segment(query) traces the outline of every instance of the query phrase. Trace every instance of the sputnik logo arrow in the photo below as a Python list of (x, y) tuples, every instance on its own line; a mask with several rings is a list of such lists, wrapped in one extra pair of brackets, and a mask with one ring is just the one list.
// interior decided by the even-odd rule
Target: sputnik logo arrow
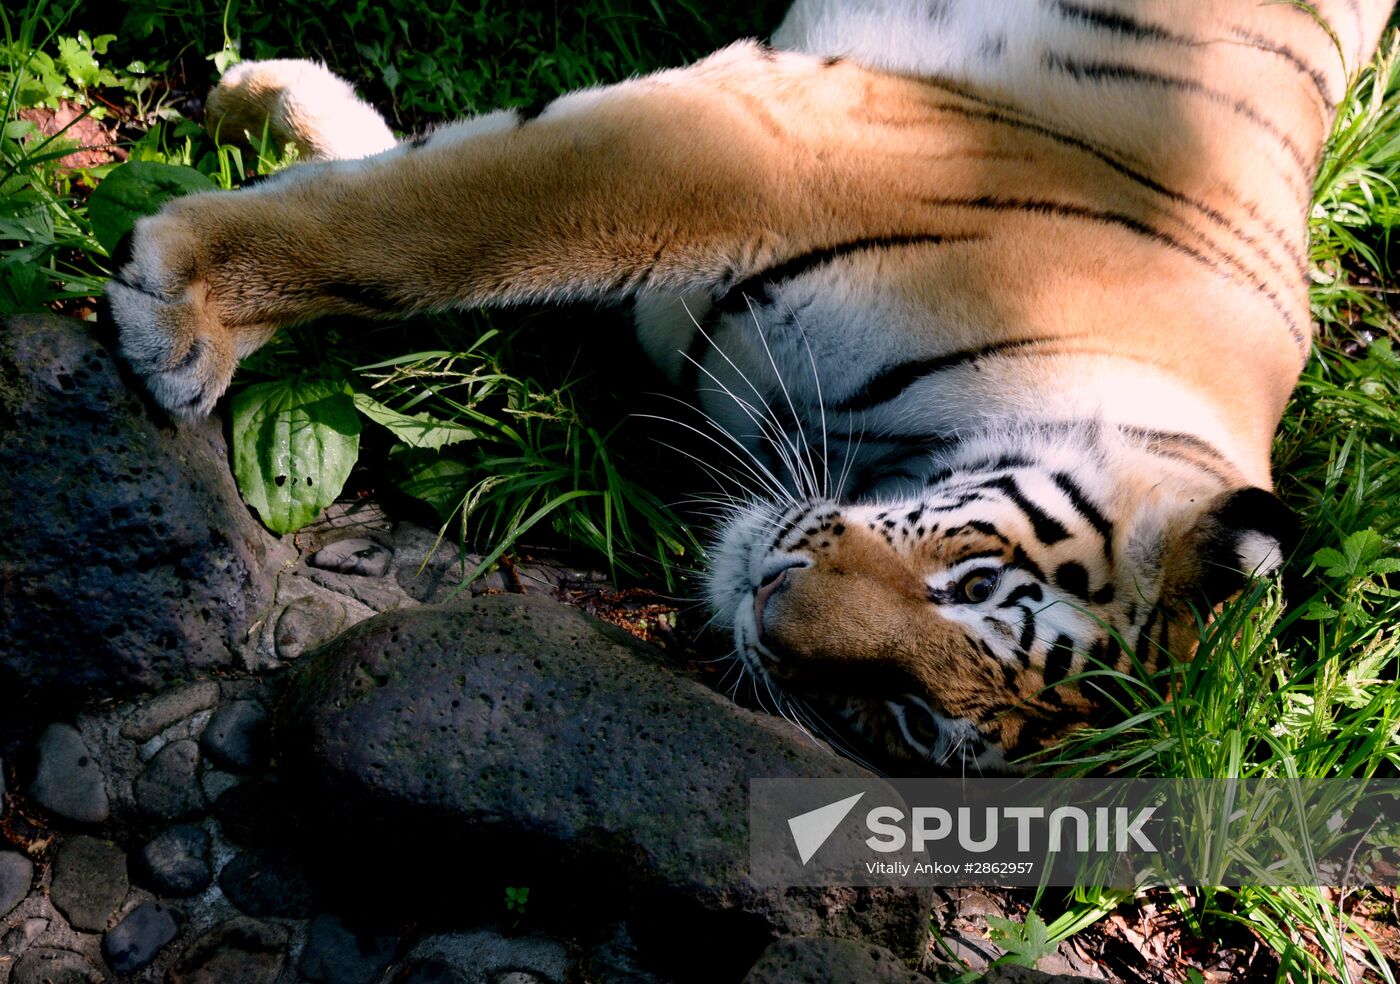
[(788, 824), (802, 864), (805, 866), (841, 823), (864, 794), (863, 792), (789, 819)]

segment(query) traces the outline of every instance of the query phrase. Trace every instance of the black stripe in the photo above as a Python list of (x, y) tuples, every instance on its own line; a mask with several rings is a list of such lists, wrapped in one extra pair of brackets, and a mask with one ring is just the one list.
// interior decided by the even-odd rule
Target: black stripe
[(1211, 443), (1195, 435), (1184, 432), (1170, 431), (1121, 424), (1116, 426), (1125, 434), (1155, 442), (1176, 443), (1222, 462), (1227, 462), (1226, 456)]
[(1188, 45), (1194, 44), (1193, 40), (1160, 27), (1117, 12), (1106, 11), (1065, 0), (1057, 0), (1053, 5), (1058, 13), (1081, 24), (1142, 41), (1165, 42)]
[[(956, 557), (951, 560), (951, 564), (960, 564), (970, 560), (981, 559), (991, 557), (1002, 557), (1005, 551), (1000, 548), (971, 551)], [(1005, 603), (1000, 607), (1006, 607)]]
[(1097, 640), (1091, 647), (1089, 653), (1089, 661), (1095, 669), (1103, 668), (1112, 669), (1118, 669), (1119, 659), (1122, 649), (1116, 636), (1110, 635), (1106, 638)]
[(204, 354), (206, 344), (202, 338), (196, 337), (185, 354), (175, 363), (164, 371), (173, 373), (188, 369), (200, 360)]
[[(1210, 257), (1179, 239), (1130, 215), (1049, 199), (998, 198), (989, 196), (963, 198), (924, 198), (922, 203), (938, 207), (957, 207), (1001, 212), (1014, 210), (1087, 220), (1121, 227), (1186, 255), (1212, 270), (1219, 269)], [(1269, 301), (1301, 347), (1308, 347), (1308, 336), (1300, 329), (1291, 313), (1283, 306), (1276, 293), (1239, 263), (1238, 259), (1222, 252), (1226, 263), (1244, 274), (1254, 288)]]
[(868, 250), (975, 241), (981, 236), (958, 234), (916, 234), (869, 237), (817, 249), (782, 261), (750, 276), (729, 290), (714, 302), (723, 313), (742, 313), (747, 310), (750, 300), (759, 305), (771, 303), (768, 287), (794, 278), (846, 256)]
[(1164, 656), (1169, 657), (1170, 653), (1167, 648), (1172, 620), (1164, 615), (1162, 619), (1157, 647), (1153, 649), (1152, 660), (1148, 668), (1155, 671)]
[(1026, 497), (1013, 477), (1005, 476), (983, 483), (983, 487), (996, 488), (1021, 509), (1031, 523), (1034, 534), (1041, 543), (1048, 546), (1066, 539), (1072, 536), (1066, 528), (1037, 505)]
[(1052, 479), (1061, 490), (1074, 508), (1103, 538), (1104, 555), (1107, 559), (1112, 556), (1113, 534), (1113, 525), (1087, 498), (1082, 490), (1067, 473), (1057, 472), (1052, 475)]
[(1154, 662), (1151, 632), (1153, 626), (1161, 613), (1157, 607), (1152, 607), (1147, 620), (1140, 630), (1134, 649), (1134, 657), (1138, 664), (1145, 668), (1150, 668)]
[(1021, 653), (1022, 664), (1029, 666), (1029, 654), (1035, 640), (1035, 620), (1031, 609), (1021, 605), (1020, 610), (1023, 615), (1022, 629), (1018, 642)]
[(955, 511), (964, 507), (972, 502), (981, 501), (986, 501), (986, 497), (976, 492), (971, 492), (960, 495), (957, 501), (951, 504), (947, 504), (934, 506), (928, 506), (928, 512), (933, 513), (943, 513)]
[(1043, 673), (1043, 680), (1046, 687), (1053, 686), (1066, 676), (1072, 663), (1074, 653), (1073, 648), (1073, 642), (1067, 635), (1059, 635), (1047, 653)]
[(1075, 561), (1068, 561), (1057, 566), (1054, 577), (1056, 585), (1062, 589), (1069, 592), (1085, 602), (1091, 600), (1088, 585), (1088, 571), (1084, 566)]
[(1309, 162), (1293, 139), (1273, 121), (1262, 115), (1254, 105), (1245, 100), (1205, 85), (1198, 80), (1151, 71), (1128, 64), (1112, 62), (1086, 62), (1048, 51), (1041, 60), (1046, 69), (1063, 73), (1076, 80), (1122, 82), (1148, 85), (1195, 94), (1228, 108), (1263, 129), (1287, 150), (1302, 172), (1308, 173)]
[(1312, 82), (1327, 109), (1331, 110), (1336, 106), (1326, 78), (1322, 73), (1284, 44), (1274, 42), (1241, 26), (1235, 25), (1230, 28), (1230, 33), (1235, 37), (1258, 49), (1282, 58), (1301, 74)]
[(1035, 602), (1040, 602), (1043, 598), (1043, 593), (1039, 584), (1031, 582), (1019, 586), (1011, 592), (1005, 600), (998, 605), (999, 609), (1012, 607), (1024, 599), (1028, 599)]
[(1016, 545), (1013, 550), (1012, 565), (1026, 571), (1033, 577), (1042, 582), (1046, 581), (1043, 570), (1033, 561), (1020, 545)]
[[(1164, 185), (1141, 170), (1129, 164), (1105, 147), (1077, 136), (1052, 129), (1039, 122), (1014, 118), (999, 110), (975, 110), (949, 104), (938, 104), (934, 109), (972, 119), (978, 119), (1035, 134), (1089, 154), (1114, 171), (1153, 192), (1192, 209), (1249, 246), (1277, 273), (1284, 275), (1282, 268), (1256, 236), (1233, 224), (1223, 212), (1201, 200)], [(1306, 274), (1307, 262), (1302, 253), (1288, 246), (1289, 235), (1269, 220), (1260, 216), (1251, 203), (1240, 201), (1240, 206), (1274, 238), (1271, 244), (1280, 246), (1296, 268)], [(974, 98), (951, 89), (965, 98)], [(1225, 253), (1212, 243), (1212, 248)]]
[(955, 207), (997, 212), (1021, 211), (1088, 220), (1121, 227), (1183, 253), (1208, 266), (1215, 266), (1207, 255), (1177, 238), (1131, 215), (1053, 199), (1007, 198), (988, 196), (970, 197), (933, 197), (922, 199), (923, 203), (938, 207)]
[(949, 535), (960, 531), (965, 528), (970, 528), (984, 535), (992, 537), (1003, 543), (1008, 543), (1007, 537), (1002, 534), (994, 524), (979, 520), (972, 520), (956, 528), (947, 531)]
[(770, 546), (770, 550), (776, 550), (783, 539), (814, 511), (816, 507), (810, 505), (797, 511), (792, 518), (779, 529)]
[(926, 359), (911, 361), (880, 370), (856, 391), (828, 409), (834, 412), (859, 412), (866, 411), (898, 397), (910, 386), (923, 378), (948, 370), (973, 363), (981, 359), (1002, 354), (1054, 340), (1049, 338), (1029, 338), (999, 342), (978, 348), (958, 351)]
[[(1177, 459), (1201, 469), (1227, 484), (1237, 479), (1238, 473), (1230, 460), (1210, 442), (1191, 434), (1125, 425), (1116, 425), (1125, 436), (1134, 437), (1146, 442), (1143, 450), (1159, 456)], [(1193, 452), (1212, 460), (1203, 462), (1185, 451)]]

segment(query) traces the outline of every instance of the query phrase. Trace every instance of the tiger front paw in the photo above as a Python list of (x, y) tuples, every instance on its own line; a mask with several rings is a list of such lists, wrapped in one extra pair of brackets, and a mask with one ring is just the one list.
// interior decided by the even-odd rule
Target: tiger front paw
[(239, 354), (235, 334), (223, 323), (208, 275), (209, 265), (201, 245), (184, 220), (168, 211), (143, 219), (117, 249), (115, 274), (107, 286), (106, 296), (119, 333), (119, 352), (162, 406), (179, 417), (207, 416), (232, 379)]

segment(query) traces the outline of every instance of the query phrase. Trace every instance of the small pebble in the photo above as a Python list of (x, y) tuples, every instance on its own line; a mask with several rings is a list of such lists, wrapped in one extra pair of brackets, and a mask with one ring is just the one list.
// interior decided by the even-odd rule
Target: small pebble
[(237, 700), (221, 708), (212, 716), (201, 737), (200, 744), (203, 750), (215, 764), (227, 769), (245, 772), (253, 771), (268, 764), (268, 713), (261, 704), (253, 700)]
[(43, 933), (48, 929), (50, 922), (47, 918), (32, 917), (25, 920), (7, 932), (0, 942), (0, 949), (9, 954), (16, 954), (26, 949)]
[(109, 918), (120, 908), (128, 892), (127, 859), (121, 849), (110, 842), (87, 836), (69, 838), (61, 844), (54, 862), (49, 894), (52, 902), (74, 928), (91, 932), (100, 932), (106, 929)]
[(37, 764), (35, 778), (29, 789), (30, 796), (43, 808), (61, 818), (84, 823), (102, 823), (109, 816), (109, 802), (103, 776), (77, 729), (68, 724), (53, 724), (46, 729), (36, 744)]
[(113, 971), (120, 975), (133, 973), (149, 965), (163, 947), (173, 940), (178, 933), (178, 926), (171, 910), (155, 902), (145, 902), (130, 912), (114, 927), (105, 934), (102, 943), (103, 954)]
[(180, 819), (203, 811), (206, 803), (198, 775), (199, 749), (195, 741), (183, 738), (162, 748), (133, 783), (133, 795), (138, 806), (149, 815), (168, 820)]
[(219, 692), (218, 683), (214, 681), (203, 681), (182, 688), (164, 693), (141, 705), (122, 726), (120, 732), (123, 737), (140, 742), (149, 740), (171, 725), (198, 712), (214, 706), (218, 702)]
[(11, 972), (10, 984), (92, 984), (103, 979), (93, 966), (79, 954), (68, 950), (46, 947), (37, 947), (25, 951), (16, 961)]
[(28, 895), (33, 880), (33, 866), (29, 859), (17, 852), (9, 851), (0, 851), (0, 920), (4, 917)]
[(160, 833), (144, 846), (140, 858), (144, 876), (153, 890), (162, 895), (178, 897), (188, 897), (198, 894), (210, 885), (213, 875), (210, 860), (210, 837), (203, 829), (189, 825), (177, 825)]
[(330, 639), (340, 630), (346, 619), (345, 609), (339, 603), (309, 595), (294, 600), (287, 605), (278, 617), (273, 637), (274, 645), (278, 656), (283, 659), (293, 660)]
[(367, 538), (350, 538), (329, 544), (318, 551), (307, 560), (311, 566), (338, 573), (371, 577), (382, 577), (387, 573), (392, 555), (391, 549)]
[(242, 777), (217, 769), (212, 768), (205, 771), (201, 779), (201, 784), (207, 801), (212, 803), (230, 789), (242, 783)]

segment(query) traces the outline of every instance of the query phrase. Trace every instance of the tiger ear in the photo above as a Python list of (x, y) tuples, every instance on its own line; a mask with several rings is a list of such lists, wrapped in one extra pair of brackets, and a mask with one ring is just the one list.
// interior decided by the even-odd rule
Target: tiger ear
[(1296, 545), (1299, 537), (1299, 523), (1294, 513), (1269, 491), (1256, 487), (1247, 487), (1222, 494), (1212, 501), (1199, 519), (1193, 531), (1197, 565), (1196, 588), (1204, 593), (1212, 604), (1223, 602), (1243, 588), (1248, 578), (1272, 575)]

